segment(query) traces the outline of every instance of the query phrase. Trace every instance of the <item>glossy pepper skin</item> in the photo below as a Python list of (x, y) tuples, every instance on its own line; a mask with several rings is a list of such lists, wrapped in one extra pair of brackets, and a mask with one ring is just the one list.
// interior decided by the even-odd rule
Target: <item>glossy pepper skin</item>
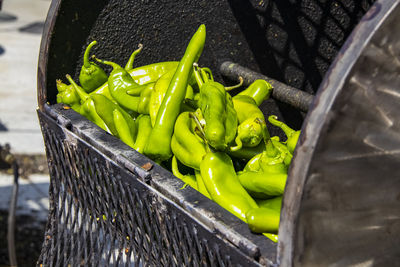
[(126, 70), (114, 62), (97, 59), (96, 60), (102, 63), (107, 65), (112, 66), (113, 69), (109, 76), (108, 81), (108, 88), (111, 95), (114, 100), (121, 106), (126, 109), (137, 111), (139, 99), (138, 97), (143, 89), (150, 85), (141, 85), (137, 84)]
[(255, 208), (249, 210), (246, 214), (247, 223), (251, 231), (255, 233), (276, 233), (278, 232), (280, 217), (280, 212), (274, 209), (266, 208)]
[(79, 95), (80, 100), (81, 104), (81, 108), (79, 109), (79, 113), (91, 121), (104, 130), (110, 133), (110, 130), (107, 125), (99, 115), (97, 114), (94, 103), (90, 96), (79, 86), (77, 85), (70, 75), (67, 74), (66, 77), (73, 87), (77, 95)]
[(269, 98), (272, 92), (272, 86), (268, 82), (264, 80), (260, 79), (256, 80), (251, 84), (246, 89), (236, 95), (247, 96), (248, 96), (252, 98), (257, 106), (260, 106), (263, 101)]
[(85, 51), (83, 59), (83, 64), (80, 73), (79, 77), (79, 81), (83, 89), (88, 93), (92, 92), (106, 82), (107, 82), (108, 77), (104, 70), (99, 66), (95, 63), (89, 60), (89, 54), (92, 47), (97, 44), (97, 41), (92, 41), (87, 47)]
[(203, 23), (192, 37), (169, 85), (156, 117), (156, 120), (148, 141), (145, 148), (144, 153), (152, 159), (159, 162), (169, 159), (172, 155), (170, 144), (171, 142), (175, 122), (180, 112), (182, 103), (186, 94), (186, 90), (192, 69), (193, 63), (197, 61), (202, 53), (205, 42), (206, 34), (206, 29)]
[(186, 166), (198, 170), (200, 169), (200, 163), (203, 157), (206, 153), (206, 145), (202, 139), (196, 135), (195, 130), (195, 123), (192, 118), (189, 112), (182, 112), (178, 117), (175, 124), (173, 138), (171, 144), (171, 149), (173, 153), (178, 159), (181, 162)]
[(231, 96), (225, 91), (225, 87), (221, 84), (210, 79), (207, 74), (202, 69), (195, 66), (194, 68), (195, 75), (200, 91), (198, 105), (203, 117), (205, 126), (204, 125), (205, 136), (209, 145), (220, 151), (224, 151), (228, 148), (228, 144), (232, 142), (235, 138), (238, 120), (237, 119), (237, 114), (233, 104)]
[(72, 84), (68, 85), (59, 80), (60, 79), (56, 80), (56, 84), (58, 92), (57, 96), (56, 94), (56, 99), (57, 103), (63, 103), (68, 105), (74, 110), (79, 113), (81, 108), (80, 99), (79, 95), (76, 92), (73, 85)]
[(229, 148), (234, 151), (241, 149), (243, 146), (248, 147), (254, 147), (258, 145), (263, 139), (263, 128), (261, 124), (266, 122), (263, 114), (252, 97), (244, 95), (237, 95), (232, 98), (234, 107), (237, 113), (239, 123), (237, 131), (237, 135), (235, 139), (236, 146)]
[(271, 124), (276, 126), (282, 129), (287, 137), (286, 143), (287, 147), (291, 154), (292, 153), (293, 153), (296, 146), (301, 132), (300, 130), (296, 131), (290, 128), (289, 126), (282, 122), (277, 120), (278, 119), (277, 116), (273, 115), (272, 115), (268, 117), (268, 120)]
[[(134, 143), (136, 139), (137, 133), (137, 128), (134, 119), (124, 110), (118, 105), (114, 103), (110, 100), (104, 96), (99, 94), (91, 95), (91, 99), (93, 99), (96, 109), (97, 114), (100, 116), (107, 125), (113, 135), (119, 138), (128, 145)], [(117, 115), (119, 115), (119, 120), (115, 120), (115, 110), (118, 110)]]
[[(160, 62), (147, 65), (139, 67), (132, 69), (128, 65), (128, 72), (132, 78), (137, 84), (142, 85), (154, 82), (156, 82), (162, 75), (171, 70), (175, 70), (178, 65), (178, 61), (167, 61), (165, 62)], [(109, 98), (109, 99), (114, 100), (111, 95), (109, 91), (108, 82), (106, 82), (90, 94), (102, 94)]]
[[(174, 75), (176, 70), (174, 69), (171, 70), (167, 72), (158, 79), (154, 86), (154, 89), (150, 97), (149, 104), (149, 112), (151, 119), (152, 125), (154, 126), (156, 120), (157, 114), (169, 85)], [(193, 97), (193, 89), (189, 82), (187, 86), (185, 97), (185, 99), (192, 99)]]
[(255, 201), (247, 192), (240, 183), (236, 174), (234, 168), (231, 158), (224, 152), (213, 152), (209, 151), (204, 157), (200, 165), (200, 172), (206, 188), (212, 199), (221, 206), (242, 220), (247, 222), (246, 213), (253, 208), (259, 208)]
[(152, 129), (151, 123), (149, 115), (142, 114), (137, 117), (135, 121), (137, 125), (137, 135), (135, 143), (133, 147), (134, 149), (140, 153), (143, 153), (143, 151), (149, 135)]
[[(249, 161), (242, 172), (238, 172), (238, 177), (240, 182), (247, 191), (253, 196), (257, 198), (267, 198), (273, 196), (278, 196), (283, 194), (286, 183), (287, 175), (287, 166), (284, 164), (285, 154), (280, 152), (273, 144), (268, 135), (264, 131), (264, 142), (267, 149)], [(266, 128), (265, 124), (263, 128)]]

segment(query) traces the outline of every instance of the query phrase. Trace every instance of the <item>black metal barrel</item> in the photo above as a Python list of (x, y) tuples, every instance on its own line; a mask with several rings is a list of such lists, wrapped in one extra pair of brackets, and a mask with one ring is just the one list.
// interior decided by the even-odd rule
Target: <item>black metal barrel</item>
[[(99, 266), (200, 266), (345, 266), (361, 264), (368, 266), (395, 266), (399, 261), (399, 217), (396, 213), (399, 207), (399, 174), (395, 167), (400, 161), (397, 130), (399, 126), (398, 102), (399, 85), (399, 1), (304, 0), (286, 1), (273, 0), (181, 1), (140, 1), (100, 0), (96, 1), (54, 0), (49, 11), (42, 39), (38, 69), (38, 114), (44, 138), (51, 176), (49, 217), (41, 255), (37, 263), (46, 266)], [(55, 81), (69, 73), (76, 79), (79, 75), (84, 49), (93, 40), (99, 41), (92, 51), (103, 58), (123, 64), (140, 42), (145, 48), (136, 58), (136, 66), (181, 58), (189, 38), (202, 22), (207, 26), (206, 46), (198, 64), (210, 67), (219, 82), (234, 84), (239, 74), (248, 78), (247, 83), (254, 77), (269, 79), (275, 87), (272, 97), (261, 105), (265, 116), (274, 114), (294, 128), (303, 130), (290, 170), (283, 201), (278, 245), (263, 236), (251, 233), (246, 224), (191, 188), (181, 189), (183, 183), (168, 171), (107, 133), (74, 111), (55, 103), (56, 90)], [(270, 127), (271, 135), (281, 134), (275, 128)]]

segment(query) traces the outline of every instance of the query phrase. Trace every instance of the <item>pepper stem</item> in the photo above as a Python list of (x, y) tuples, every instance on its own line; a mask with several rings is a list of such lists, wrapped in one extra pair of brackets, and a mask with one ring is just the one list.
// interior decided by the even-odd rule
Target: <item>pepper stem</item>
[(193, 64), (193, 70), (196, 81), (197, 84), (200, 89), (204, 83), (202, 76), (200, 72), (201, 71), (200, 68), (196, 62), (194, 63)]
[(244, 81), (242, 77), (240, 75), (239, 78), (239, 83), (235, 85), (227, 87), (225, 87), (225, 91), (230, 91), (234, 89), (238, 88), (242, 86)]
[(88, 95), (80, 86), (79, 87), (68, 73), (66, 76), (67, 80), (71, 83), (79, 96), (81, 100), (81, 103), (85, 102), (89, 97), (89, 93)]
[(192, 119), (193, 118), (197, 126), (196, 128), (198, 129), (200, 133), (200, 137), (202, 138), (206, 145), (207, 154), (209, 152), (211, 152), (211, 150), (207, 141), (204, 130), (197, 116), (194, 112), (190, 112), (189, 115)]
[(97, 44), (97, 41), (92, 41), (87, 47), (84, 54), (83, 61), (84, 63), (83, 64), (85, 68), (90, 68), (89, 54), (92, 47)]
[(109, 61), (99, 59), (94, 55), (93, 54), (92, 58), (101, 63), (107, 65), (111, 66), (114, 70), (118, 68), (122, 68), (121, 66), (116, 63)]
[(143, 47), (143, 45), (139, 43), (138, 45), (138, 49), (135, 50), (131, 55), (128, 61), (125, 66), (125, 70), (129, 71), (129, 70), (133, 69), (133, 65), (136, 55), (141, 52), (141, 51)]
[(232, 152), (240, 150), (243, 146), (243, 144), (239, 135), (235, 138), (235, 143), (238, 145), (231, 147), (230, 146), (230, 151), (234, 151)]
[(272, 115), (268, 117), (268, 121), (273, 125), (278, 127), (282, 129), (287, 137), (289, 138), (295, 131), (286, 124), (282, 122), (277, 120), (278, 119), (276, 115)]

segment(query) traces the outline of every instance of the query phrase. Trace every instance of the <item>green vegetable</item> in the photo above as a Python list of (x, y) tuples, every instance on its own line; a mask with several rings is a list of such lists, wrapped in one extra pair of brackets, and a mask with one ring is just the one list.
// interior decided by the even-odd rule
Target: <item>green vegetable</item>
[(204, 157), (200, 165), (201, 176), (206, 188), (212, 199), (221, 206), (242, 220), (247, 222), (246, 214), (250, 209), (258, 207), (255, 201), (247, 192), (240, 183), (236, 174), (234, 168), (231, 158), (224, 152), (213, 152), (209, 151)]
[(94, 103), (90, 96), (79, 86), (78, 86), (69, 74), (67, 74), (66, 77), (73, 87), (77, 95), (79, 95), (81, 106), (79, 113), (91, 121), (104, 130), (110, 133), (110, 129), (100, 116), (97, 114)]
[(277, 233), (279, 226), (280, 214), (277, 210), (268, 208), (255, 208), (249, 210), (246, 214), (247, 223), (251, 231), (257, 233)]
[(182, 103), (185, 96), (188, 83), (192, 69), (193, 63), (198, 60), (202, 52), (204, 46), (206, 34), (206, 29), (203, 23), (198, 29), (191, 39), (171, 81), (168, 87), (167, 91), (159, 109), (154, 126), (144, 151), (145, 154), (154, 160), (160, 162), (169, 159), (172, 155), (170, 144), (172, 137), (175, 122), (180, 112)]
[(290, 153), (293, 153), (299, 138), (301, 132), (300, 130), (296, 131), (289, 127), (289, 126), (282, 122), (277, 120), (278, 119), (277, 116), (273, 115), (272, 115), (268, 117), (268, 120), (271, 124), (276, 126), (282, 129), (287, 137), (287, 138), (286, 142), (285, 142)]
[[(96, 58), (96, 60), (104, 64), (111, 66), (113, 69), (109, 76), (108, 81), (108, 88), (111, 95), (114, 100), (120, 105), (124, 108), (130, 110), (137, 111), (138, 107), (139, 99), (138, 95), (149, 85), (140, 85), (134, 81), (134, 80), (130, 75), (127, 70), (115, 63), (110, 61), (101, 60)], [(137, 53), (142, 48), (140, 48), (133, 53)]]
[(243, 146), (248, 147), (255, 147), (262, 141), (263, 137), (263, 128), (261, 124), (265, 123), (265, 119), (263, 114), (256, 104), (256, 102), (250, 96), (242, 95), (236, 95), (232, 100), (235, 109), (237, 113), (239, 123), (237, 131), (237, 135), (235, 141), (237, 145), (229, 149), (233, 150), (233, 151), (241, 149)]
[[(95, 105), (97, 114), (101, 117), (108, 127), (113, 135), (117, 137), (129, 145), (133, 147), (132, 142), (134, 143), (136, 139), (137, 133), (137, 129), (136, 124), (133, 118), (124, 110), (121, 107), (110, 100), (103, 95), (95, 94), (90, 96), (93, 100)], [(119, 112), (115, 112), (116, 109)]]
[(149, 115), (142, 114), (137, 117), (136, 121), (138, 131), (135, 143), (133, 147), (134, 149), (140, 153), (143, 153), (144, 148), (146, 144), (148, 137), (152, 129), (151, 123)]
[[(178, 65), (178, 61), (167, 61), (163, 62), (155, 63), (147, 65), (132, 69), (129, 69), (130, 67), (127, 62), (128, 70), (129, 68), (128, 72), (133, 79), (136, 84), (142, 85), (150, 83), (155, 82), (164, 74), (172, 69), (175, 70)], [(108, 82), (105, 83), (90, 94), (103, 94), (108, 98), (114, 101), (109, 91)], [(128, 62), (132, 60), (132, 56), (135, 52), (131, 56), (130, 60)]]
[(268, 82), (264, 80), (258, 79), (248, 86), (248, 88), (238, 94), (239, 95), (244, 96), (248, 96), (254, 99), (256, 106), (260, 106), (263, 101), (269, 98), (272, 92), (272, 86)]
[(198, 102), (199, 110), (200, 108), (204, 121), (204, 126), (205, 136), (209, 145), (220, 151), (224, 151), (234, 139), (236, 135), (237, 124), (238, 122), (236, 112), (234, 108), (231, 96), (225, 91), (225, 87), (221, 84), (210, 79), (206, 72), (197, 66), (195, 64), (194, 68), (195, 76), (200, 90), (200, 94)]
[(196, 135), (195, 130), (195, 123), (191, 117), (190, 112), (182, 112), (178, 117), (175, 124), (173, 137), (171, 143), (171, 149), (173, 153), (178, 159), (181, 162), (186, 166), (198, 170), (200, 169), (200, 163), (203, 157), (206, 153), (206, 146), (203, 140)]
[(79, 113), (81, 108), (80, 99), (79, 95), (77, 93), (72, 84), (68, 85), (67, 85), (60, 80), (58, 79), (57, 78), (56, 83), (58, 94), (56, 95), (56, 99), (57, 103), (63, 103), (68, 105), (74, 110)]
[(88, 46), (85, 51), (83, 59), (83, 64), (80, 73), (79, 77), (79, 81), (83, 89), (88, 93), (92, 92), (103, 84), (107, 81), (108, 77), (104, 70), (99, 66), (95, 63), (89, 61), (89, 54), (92, 47), (98, 43), (96, 41), (92, 41)]
[[(172, 69), (160, 77), (155, 84), (154, 87), (153, 91), (150, 97), (149, 106), (149, 112), (151, 119), (152, 125), (154, 126), (157, 116), (158, 111), (164, 98), (165, 94), (174, 75), (176, 70)], [(190, 84), (188, 84), (186, 90), (185, 99), (189, 99), (193, 98), (193, 89)]]

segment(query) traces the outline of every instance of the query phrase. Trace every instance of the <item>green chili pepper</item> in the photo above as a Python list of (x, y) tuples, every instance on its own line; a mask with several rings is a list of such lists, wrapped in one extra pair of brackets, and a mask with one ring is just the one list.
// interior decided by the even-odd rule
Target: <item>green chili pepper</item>
[(273, 125), (278, 127), (282, 129), (287, 137), (286, 144), (290, 153), (293, 153), (299, 138), (301, 132), (300, 130), (296, 131), (289, 127), (289, 126), (282, 122), (277, 120), (278, 119), (277, 116), (273, 115), (272, 115), (268, 117), (268, 121)]
[(190, 112), (184, 112), (179, 115), (177, 119), (174, 127), (173, 142), (171, 142), (171, 149), (173, 153), (184, 165), (194, 169), (199, 170), (202, 158), (206, 153), (206, 146), (204, 142), (195, 134), (195, 123), (191, 117)]
[(83, 64), (80, 73), (79, 77), (79, 81), (83, 89), (88, 93), (89, 93), (96, 89), (106, 82), (107, 82), (108, 77), (104, 70), (99, 66), (93, 62), (89, 62), (89, 54), (92, 47), (98, 43), (96, 41), (92, 41), (88, 46), (85, 51), (83, 59)]
[(229, 149), (233, 150), (233, 151), (241, 149), (243, 146), (250, 147), (255, 147), (262, 141), (263, 137), (263, 129), (260, 123), (265, 123), (265, 119), (263, 113), (258, 107), (255, 102), (251, 97), (243, 95), (238, 95), (233, 97), (233, 101), (234, 107), (238, 115), (239, 125), (238, 124), (237, 135), (235, 141), (237, 145)]
[(134, 137), (136, 136), (132, 136), (132, 133), (129, 125), (127, 121), (124, 116), (119, 109), (115, 108), (113, 111), (113, 121), (118, 134), (119, 139), (129, 146), (133, 148), (135, 144)]
[(180, 112), (181, 106), (186, 93), (186, 90), (192, 69), (193, 63), (198, 60), (202, 52), (204, 46), (206, 34), (205, 24), (202, 24), (198, 29), (191, 39), (170, 83), (157, 115), (155, 123), (144, 152), (149, 157), (159, 162), (163, 161), (171, 157), (171, 150), (170, 145), (175, 122)]
[(172, 162), (171, 166), (172, 172), (175, 176), (181, 180), (186, 184), (197, 190), (198, 190), (196, 178), (194, 175), (183, 175), (179, 170), (178, 166), (178, 162), (175, 156), (172, 157)]
[[(103, 95), (97, 94), (93, 94), (95, 95), (91, 95), (91, 99), (93, 99), (96, 109), (97, 114), (100, 116), (107, 125), (113, 135), (119, 138), (122, 136), (129, 136), (130, 134), (132, 140), (135, 141), (137, 134), (137, 128), (134, 119), (124, 110), (121, 107), (110, 100)], [(122, 129), (118, 128), (121, 126), (115, 124), (119, 122), (114, 120), (114, 110), (118, 110), (118, 112), (123, 116), (119, 116), (120, 119), (125, 121), (128, 126), (121, 127)]]
[(246, 214), (247, 223), (251, 231), (255, 233), (277, 233), (279, 226), (280, 214), (277, 210), (268, 208), (255, 208), (249, 210)]
[[(179, 62), (175, 61), (169, 61), (163, 62), (155, 63), (128, 70), (128, 72), (133, 79), (137, 84), (142, 85), (150, 83), (155, 82), (164, 74), (172, 69), (175, 70)], [(115, 101), (110, 94), (108, 86), (108, 81), (91, 93), (92, 94), (102, 94), (111, 100)]]
[(264, 80), (258, 79), (248, 86), (249, 87), (237, 95), (248, 96), (254, 99), (256, 106), (260, 106), (263, 101), (269, 98), (272, 92), (272, 86), (268, 82)]
[(140, 153), (143, 153), (144, 148), (152, 128), (150, 119), (149, 115), (148, 115), (140, 114), (135, 121), (137, 125), (137, 134), (136, 141), (133, 147), (134, 149)]
[[(176, 70), (172, 69), (160, 77), (155, 84), (154, 89), (150, 97), (149, 108), (149, 112), (151, 119), (152, 125), (154, 126), (156, 120), (157, 114), (169, 85), (174, 75)], [(185, 99), (189, 99), (193, 98), (193, 89), (189, 83), (187, 86), (186, 92)]]
[(234, 168), (231, 158), (224, 152), (213, 152), (209, 151), (204, 157), (200, 165), (200, 171), (206, 188), (212, 199), (221, 206), (242, 220), (247, 223), (246, 214), (250, 209), (258, 207), (255, 201), (247, 192), (240, 183), (236, 174)]
[[(141, 91), (140, 96), (132, 97), (132, 110), (142, 114), (149, 114), (150, 108), (150, 103), (151, 95), (152, 95), (154, 91), (155, 83), (150, 83), (145, 85), (144, 84), (144, 89)], [(138, 102), (137, 103), (137, 107), (135, 109), (133, 106), (134, 101)], [(129, 95), (132, 93), (129, 91), (127, 91), (127, 94)]]
[(236, 135), (237, 123), (237, 115), (233, 105), (231, 96), (225, 91), (225, 87), (221, 84), (210, 79), (207, 73), (196, 65), (194, 65), (194, 71), (197, 82), (200, 89), (200, 94), (198, 104), (205, 122), (204, 131), (205, 129), (205, 136), (209, 145), (218, 150), (223, 151), (227, 148), (229, 143), (233, 141)]
[(256, 199), (256, 202), (260, 208), (266, 208), (273, 209), (279, 212), (280, 214), (282, 203), (282, 196), (278, 196), (273, 198), (268, 199), (264, 199), (262, 200)]
[[(148, 86), (146, 85), (141, 85), (137, 84), (126, 70), (114, 62), (102, 60), (96, 58), (96, 60), (104, 64), (112, 66), (113, 69), (108, 79), (108, 88), (111, 95), (119, 105), (126, 109), (136, 111), (138, 107), (139, 98), (134, 96), (139, 96), (142, 90)], [(129, 90), (129, 94), (127, 93)]]
[(202, 194), (208, 198), (211, 199), (211, 197), (204, 183), (204, 181), (199, 170), (195, 170), (195, 176), (197, 184), (197, 190)]
[(63, 103), (68, 105), (74, 110), (79, 113), (80, 113), (81, 106), (80, 102), (80, 98), (73, 86), (72, 84), (68, 85), (67, 85), (60, 80), (58, 79), (57, 78), (56, 83), (58, 94), (56, 95), (56, 99), (57, 103)]
[(69, 74), (67, 74), (66, 77), (73, 87), (77, 95), (79, 95), (81, 106), (79, 113), (91, 121), (104, 130), (110, 133), (110, 130), (107, 125), (99, 115), (97, 114), (93, 101), (89, 95), (79, 86), (78, 86)]
[(249, 160), (263, 152), (265, 149), (265, 144), (262, 142), (260, 142), (257, 146), (253, 147), (242, 147), (241, 149), (234, 151), (230, 150), (229, 149), (227, 153), (232, 156), (238, 158), (238, 159)]

